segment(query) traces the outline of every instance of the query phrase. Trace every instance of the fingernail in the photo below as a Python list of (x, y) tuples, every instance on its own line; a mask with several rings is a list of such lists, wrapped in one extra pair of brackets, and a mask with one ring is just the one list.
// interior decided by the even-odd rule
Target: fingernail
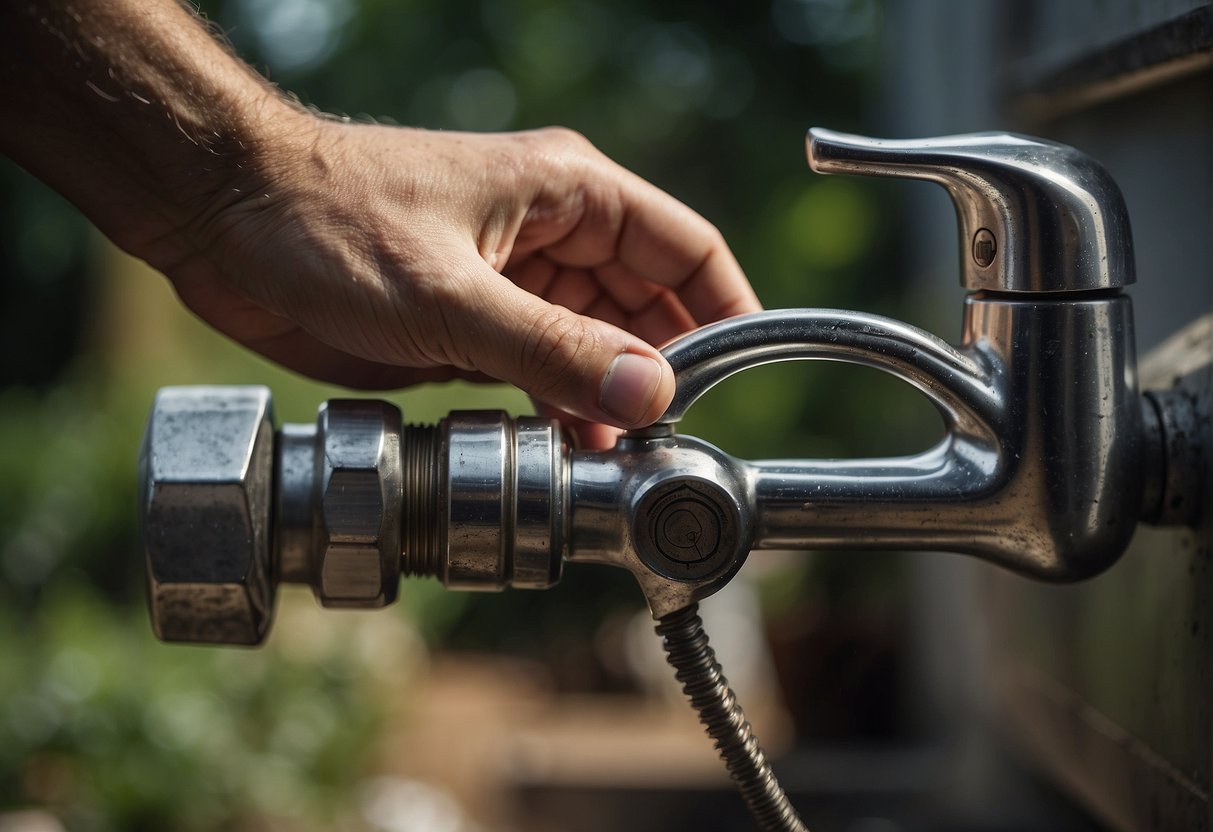
[(646, 414), (652, 402), (662, 377), (662, 367), (657, 361), (641, 355), (624, 352), (614, 359), (607, 372), (600, 390), (599, 404), (604, 411), (625, 424), (637, 425)]

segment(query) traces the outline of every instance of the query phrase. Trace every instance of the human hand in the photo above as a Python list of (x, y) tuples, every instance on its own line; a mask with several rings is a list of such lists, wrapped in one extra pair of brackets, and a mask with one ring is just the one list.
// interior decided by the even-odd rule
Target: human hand
[(13, 62), (40, 70), (0, 77), (0, 148), (70, 199), (111, 239), (169, 276), (182, 299), (207, 322), (265, 356), (311, 376), (348, 386), (383, 388), (457, 377), (497, 379), (516, 384), (542, 404), (582, 420), (582, 443), (596, 447), (611, 441), (601, 422), (623, 428), (648, 424), (660, 416), (675, 392), (671, 370), (654, 346), (710, 320), (759, 309), (755, 296), (717, 231), (687, 207), (606, 159), (581, 137), (563, 129), (490, 136), (347, 124), (317, 117), (290, 102), (212, 38), (195, 14), (174, 0), (76, 0), (69, 5), (18, 5), (4, 12), (0, 43)]
[(358, 388), (391, 388), (454, 377), (503, 380), (528, 392), (539, 403), (572, 416), (584, 445), (599, 447), (614, 439), (601, 423), (622, 427), (644, 426), (660, 416), (675, 392), (671, 369), (654, 346), (704, 323), (761, 308), (751, 288), (716, 229), (689, 208), (610, 161), (576, 133), (559, 129), (510, 134), (467, 134), (341, 123), (301, 114), (310, 129), (290, 131), (291, 141), (264, 153), (258, 180), (241, 185), (243, 193), (203, 212), (182, 231), (189, 251), (160, 264), (187, 305), (216, 328), (278, 363), (316, 378)]

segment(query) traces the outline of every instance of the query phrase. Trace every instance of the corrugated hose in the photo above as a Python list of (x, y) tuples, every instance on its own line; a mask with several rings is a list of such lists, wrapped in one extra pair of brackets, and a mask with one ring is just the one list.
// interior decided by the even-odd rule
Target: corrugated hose
[(752, 814), (766, 832), (808, 832), (777, 780), (709, 644), (696, 603), (662, 617), (656, 626), (669, 662), (675, 669), (677, 678), (708, 733)]

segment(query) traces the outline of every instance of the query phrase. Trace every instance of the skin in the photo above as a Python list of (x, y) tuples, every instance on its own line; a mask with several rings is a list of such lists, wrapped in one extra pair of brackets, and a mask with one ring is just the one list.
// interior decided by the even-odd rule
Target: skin
[(643, 426), (659, 418), (674, 394), (673, 374), (655, 346), (699, 325), (761, 308), (748, 282), (716, 228), (683, 204), (607, 159), (582, 136), (560, 128), (505, 134), (472, 134), (343, 123), (300, 108), (231, 54), (190, 11), (173, 0), (4, 0), (0, 7), (0, 110), (0, 149), (74, 202), (112, 241), (165, 274), (189, 309), (232, 339), (304, 375), (356, 388), (392, 388), (454, 378), (509, 381), (578, 430), (586, 447), (605, 447), (619, 428)]

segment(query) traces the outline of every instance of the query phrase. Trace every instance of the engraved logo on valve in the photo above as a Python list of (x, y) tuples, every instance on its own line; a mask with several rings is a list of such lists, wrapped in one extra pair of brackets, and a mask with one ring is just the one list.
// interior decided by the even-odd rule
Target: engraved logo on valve
[(690, 496), (685, 498), (678, 498), (660, 510), (655, 522), (654, 541), (658, 549), (669, 559), (685, 563), (693, 563), (710, 557), (718, 548), (720, 519), (707, 504)]
[(642, 498), (636, 514), (634, 530), (638, 553), (652, 569), (670, 578), (685, 580), (697, 580), (711, 575), (729, 560), (736, 545), (737, 531), (736, 511), (728, 497), (717, 485), (701, 480), (678, 479), (655, 487)]

